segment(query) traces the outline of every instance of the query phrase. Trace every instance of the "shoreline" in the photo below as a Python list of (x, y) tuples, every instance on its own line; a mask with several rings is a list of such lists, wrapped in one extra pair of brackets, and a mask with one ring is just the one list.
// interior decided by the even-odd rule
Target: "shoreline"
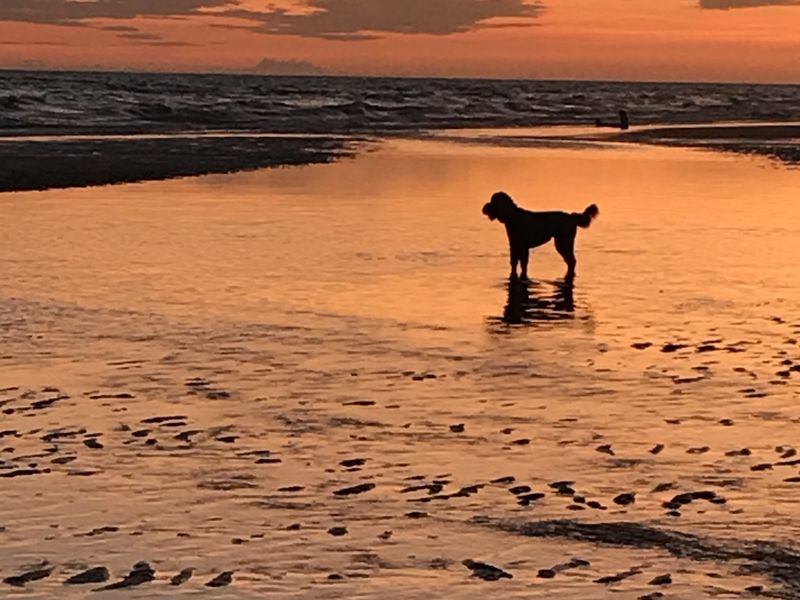
[[(148, 136), (48, 139), (0, 138), (0, 160), (6, 166), (0, 174), (0, 193), (38, 191), (122, 184), (215, 174), (224, 174), (273, 167), (319, 164), (355, 156), (366, 137), (356, 135), (352, 137), (308, 135), (286, 136), (234, 132), (209, 136)], [(648, 126), (623, 132), (606, 131), (526, 138), (526, 143), (551, 140), (591, 143), (619, 143), (696, 148), (767, 157), (787, 165), (800, 165), (800, 124), (727, 124)], [(384, 132), (383, 138), (398, 136)]]

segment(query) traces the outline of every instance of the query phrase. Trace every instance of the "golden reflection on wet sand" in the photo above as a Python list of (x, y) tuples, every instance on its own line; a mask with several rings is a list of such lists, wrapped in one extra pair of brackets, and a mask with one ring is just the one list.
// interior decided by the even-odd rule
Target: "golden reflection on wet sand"
[[(229, 598), (271, 593), (283, 598), (420, 597), (476, 598), (490, 592), (511, 597), (585, 598), (608, 592), (600, 578), (633, 569), (615, 588), (622, 599), (657, 591), (650, 580), (670, 571), (673, 593), (745, 595), (749, 585), (792, 594), (770, 568), (739, 569), (758, 560), (741, 543), (759, 538), (790, 544), (797, 533), (793, 455), (800, 335), (796, 257), (800, 248), (796, 194), (800, 173), (768, 162), (686, 150), (637, 147), (512, 148), (430, 141), (389, 141), (376, 151), (342, 163), (126, 186), (3, 196), (0, 235), (1, 394), (0, 475), (36, 471), (0, 479), (0, 574), (5, 578), (45, 559), (56, 568), (49, 577), (9, 592), (30, 598), (83, 597), (84, 587), (62, 588), (61, 581), (85, 567), (106, 565), (117, 578), (145, 559), (156, 569), (156, 580), (134, 593), (172, 598), (168, 577), (191, 565), (199, 575), (184, 585), (196, 591), (220, 571), (235, 571)], [(601, 219), (577, 235), (578, 276), (573, 287), (564, 285), (562, 261), (549, 245), (533, 252), (530, 285), (508, 287), (505, 232), (479, 214), (483, 201), (500, 188), (531, 210), (581, 210), (590, 201), (600, 205)], [(676, 550), (667, 542), (644, 548), (632, 533), (613, 529), (601, 544), (571, 530), (552, 539), (522, 536), (524, 523), (556, 519), (579, 523), (626, 523), (699, 535), (703, 550)], [(492, 584), (470, 575), (463, 559), (488, 562), (515, 576)], [(591, 563), (558, 570), (554, 579), (536, 575), (576, 556)], [(697, 491), (715, 494), (667, 507), (675, 495)], [(633, 505), (613, 502), (623, 492), (637, 494)]]

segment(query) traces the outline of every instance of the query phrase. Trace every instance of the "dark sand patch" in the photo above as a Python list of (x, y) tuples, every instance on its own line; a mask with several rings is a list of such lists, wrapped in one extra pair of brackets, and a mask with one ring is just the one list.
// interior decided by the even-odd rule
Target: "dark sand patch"
[(67, 585), (80, 585), (94, 583), (104, 583), (109, 579), (110, 574), (107, 568), (103, 566), (98, 567), (94, 567), (68, 578), (64, 583)]
[(610, 138), (617, 141), (688, 147), (699, 147), (743, 154), (766, 156), (788, 164), (800, 165), (800, 146), (797, 142), (800, 137), (800, 125), (792, 124), (738, 124), (734, 125), (718, 125), (649, 128), (616, 134)]
[(353, 154), (352, 143), (339, 138), (290, 138), (254, 136), (240, 137), (193, 137), (111, 139), (85, 139), (42, 141), (0, 141), (0, 161), (5, 166), (0, 173), (0, 192), (42, 190), (56, 188), (82, 187), (166, 179), (178, 177), (228, 173), (268, 167), (324, 163)]
[[(767, 576), (783, 588), (774, 592), (776, 598), (797, 598), (800, 591), (800, 552), (795, 548), (771, 541), (747, 541), (702, 537), (687, 533), (630, 522), (608, 523), (585, 523), (569, 520), (554, 520), (534, 522), (502, 521), (489, 524), (504, 531), (532, 537), (561, 538), (610, 546), (663, 550), (679, 558), (685, 558), (696, 561), (733, 562), (739, 563), (741, 573)], [(601, 583), (610, 583), (616, 575)]]

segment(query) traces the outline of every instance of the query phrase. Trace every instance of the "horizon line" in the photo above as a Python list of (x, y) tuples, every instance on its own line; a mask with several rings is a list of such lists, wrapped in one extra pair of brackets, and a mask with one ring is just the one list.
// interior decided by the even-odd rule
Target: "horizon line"
[(327, 78), (350, 79), (397, 79), (420, 80), (455, 80), (514, 81), (566, 83), (656, 84), (680, 84), (776, 86), (793, 87), (800, 86), (800, 82), (786, 82), (718, 80), (673, 79), (660, 80), (640, 79), (609, 79), (571, 78), (497, 77), (476, 75), (472, 76), (460, 75), (423, 75), (320, 73), (295, 74), (287, 73), (277, 74), (263, 73), (250, 69), (224, 69), (174, 70), (155, 70), (128, 68), (99, 67), (95, 68), (65, 67), (0, 67), (0, 73), (15, 72), (48, 73), (77, 73), (158, 75), (201, 76), (208, 75), (289, 78)]

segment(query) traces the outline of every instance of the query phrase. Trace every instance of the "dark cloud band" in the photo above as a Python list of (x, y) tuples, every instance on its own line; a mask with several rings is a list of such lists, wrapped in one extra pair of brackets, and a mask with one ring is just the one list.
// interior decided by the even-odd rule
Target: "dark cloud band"
[(255, 30), (264, 33), (340, 39), (361, 39), (374, 37), (378, 34), (403, 33), (442, 35), (465, 32), (490, 26), (489, 22), (494, 19), (514, 19), (517, 26), (528, 25), (544, 11), (541, 3), (528, 0), (368, 0), (310, 0), (306, 3), (312, 12), (292, 13), (285, 10), (257, 11), (238, 10), (226, 11), (227, 15), (251, 20), (257, 23)]
[(542, 13), (543, 5), (536, 0), (305, 0), (307, 11), (292, 12), (269, 3), (264, 10), (243, 9), (239, 0), (0, 0), (0, 20), (63, 25), (85, 25), (97, 19), (112, 19), (125, 20), (140, 17), (170, 18), (195, 15), (211, 15), (251, 22), (245, 28), (261, 33), (347, 40), (371, 39), (389, 33), (407, 33), (445, 35), (496, 26), (495, 19), (503, 19), (505, 26), (525, 26)]
[(699, 0), (700, 7), (704, 9), (727, 10), (741, 8), (748, 8), (774, 6), (800, 6), (800, 0)]
[(169, 16), (201, 14), (205, 9), (222, 8), (231, 8), (239, 3), (234, 0), (53, 0), (1, 0), (0, 5), (0, 20), (49, 24), (74, 24), (97, 19), (130, 19), (143, 16)]

